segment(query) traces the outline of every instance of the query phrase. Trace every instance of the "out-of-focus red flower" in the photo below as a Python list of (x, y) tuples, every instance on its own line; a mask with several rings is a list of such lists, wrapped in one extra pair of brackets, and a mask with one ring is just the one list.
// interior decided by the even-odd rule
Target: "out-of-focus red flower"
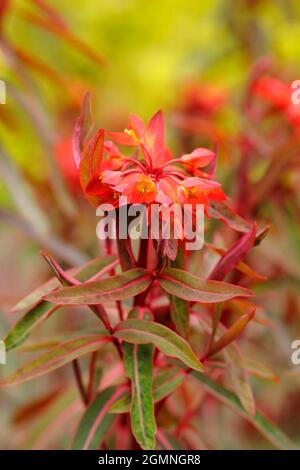
[(285, 109), (290, 105), (291, 101), (291, 89), (290, 85), (276, 78), (268, 76), (263, 76), (255, 80), (252, 86), (253, 93), (262, 98), (270, 104), (278, 109)]
[(64, 178), (69, 189), (73, 193), (79, 193), (80, 189), (79, 175), (74, 163), (73, 156), (72, 145), (72, 141), (69, 137), (69, 139), (64, 139), (57, 142), (54, 147), (54, 153), (60, 170)]
[[(230, 135), (222, 127), (220, 118), (224, 110), (228, 100), (227, 95), (223, 89), (209, 84), (193, 80), (185, 83), (179, 91), (179, 95), (172, 116), (172, 121), (174, 125), (180, 132), (180, 136), (183, 142), (183, 149), (191, 144), (193, 136), (198, 136), (204, 142), (210, 142), (214, 144), (222, 145), (222, 153), (229, 156), (229, 147)], [(197, 177), (197, 172), (192, 173)]]
[(252, 93), (262, 99), (272, 107), (275, 112), (277, 111), (282, 113), (288, 125), (290, 125), (295, 134), (299, 139), (300, 133), (300, 106), (292, 102), (292, 93), (291, 84), (270, 76), (262, 76), (255, 80), (252, 86)]
[(221, 90), (217, 87), (202, 83), (191, 81), (184, 85), (181, 92), (182, 96), (182, 100), (181, 111), (187, 113), (191, 114), (195, 114), (210, 115), (215, 113), (225, 105), (227, 97), (223, 90)]

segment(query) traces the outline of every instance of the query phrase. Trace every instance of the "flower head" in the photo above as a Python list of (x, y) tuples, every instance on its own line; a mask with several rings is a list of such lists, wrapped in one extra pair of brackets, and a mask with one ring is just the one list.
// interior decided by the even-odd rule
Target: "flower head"
[[(191, 152), (173, 160), (170, 152), (165, 143), (164, 120), (162, 112), (160, 111), (152, 117), (147, 125), (136, 115), (130, 114), (128, 127), (122, 132), (111, 132), (101, 129), (85, 144), (80, 165), (80, 178), (82, 187), (89, 201), (94, 205), (102, 203), (110, 203), (116, 206), (122, 199), (125, 195), (129, 204), (142, 204), (149, 205), (153, 203), (168, 205), (173, 203), (186, 204), (195, 204), (200, 203), (207, 207), (212, 199), (222, 200), (226, 197), (219, 184), (213, 181), (213, 172), (216, 156), (214, 152), (205, 148), (198, 148)], [(130, 158), (126, 157), (119, 148), (122, 146), (135, 148)]]

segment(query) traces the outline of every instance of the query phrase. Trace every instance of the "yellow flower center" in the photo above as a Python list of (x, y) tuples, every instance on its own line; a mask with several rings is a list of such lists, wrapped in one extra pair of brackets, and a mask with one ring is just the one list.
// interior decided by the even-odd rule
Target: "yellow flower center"
[(184, 191), (187, 197), (190, 198), (196, 198), (197, 196), (197, 189), (199, 189), (195, 186), (187, 188), (184, 188)]
[(137, 141), (139, 141), (139, 139), (136, 133), (133, 129), (125, 129), (125, 131), (124, 132), (131, 136), (131, 137)]
[(155, 182), (149, 181), (140, 181), (142, 182), (138, 182), (136, 186), (137, 187), (137, 191), (139, 194), (140, 195), (155, 193), (156, 191), (156, 187), (154, 183)]

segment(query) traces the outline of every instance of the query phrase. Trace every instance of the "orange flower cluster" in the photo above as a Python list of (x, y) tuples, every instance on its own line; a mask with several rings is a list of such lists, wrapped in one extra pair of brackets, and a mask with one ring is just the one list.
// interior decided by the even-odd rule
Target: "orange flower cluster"
[[(202, 204), (207, 208), (211, 200), (224, 200), (226, 196), (218, 183), (213, 180), (216, 154), (205, 148), (197, 148), (193, 152), (174, 159), (170, 151), (165, 145), (165, 134), (163, 113), (160, 111), (152, 117), (147, 125), (137, 116), (132, 114), (129, 117), (129, 123), (124, 132), (107, 132), (101, 129), (88, 141), (84, 147), (79, 168), (81, 184), (85, 194), (91, 203), (96, 206), (102, 203), (109, 203), (117, 206), (121, 197), (125, 195), (129, 204), (144, 204), (148, 205), (154, 203), (169, 205), (174, 203), (185, 204)], [(119, 146), (130, 147), (134, 150), (130, 157), (126, 156), (120, 151)]]

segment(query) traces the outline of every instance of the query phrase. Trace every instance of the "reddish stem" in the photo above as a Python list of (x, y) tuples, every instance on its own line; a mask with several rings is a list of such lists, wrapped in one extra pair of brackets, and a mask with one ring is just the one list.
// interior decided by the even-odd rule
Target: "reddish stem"
[(83, 383), (80, 365), (77, 359), (76, 359), (72, 361), (72, 365), (76, 383), (81, 397), (82, 401), (86, 407), (88, 404), (88, 403), (86, 391)]

